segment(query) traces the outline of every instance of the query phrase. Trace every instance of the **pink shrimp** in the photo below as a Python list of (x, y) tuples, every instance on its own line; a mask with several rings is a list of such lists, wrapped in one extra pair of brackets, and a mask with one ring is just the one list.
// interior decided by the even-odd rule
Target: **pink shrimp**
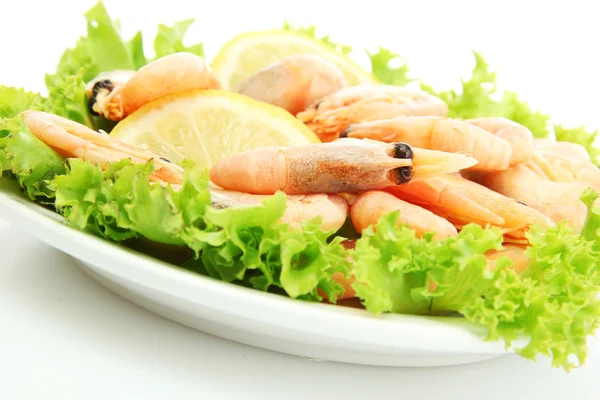
[(339, 139), (334, 142), (284, 147), (275, 147), (252, 150), (221, 159), (210, 169), (210, 180), (225, 189), (257, 194), (272, 194), (278, 191), (293, 194), (355, 192), (375, 189), (379, 189), (446, 173), (455, 172), (473, 165), (478, 161), (464, 155), (413, 148), (403, 143), (393, 143), (389, 144), (375, 141), (354, 139)]

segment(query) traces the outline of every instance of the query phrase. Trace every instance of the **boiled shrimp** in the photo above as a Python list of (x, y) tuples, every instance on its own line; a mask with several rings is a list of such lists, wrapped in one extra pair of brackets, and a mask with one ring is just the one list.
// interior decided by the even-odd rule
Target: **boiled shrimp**
[[(476, 126), (485, 130), (508, 142), (512, 151), (510, 159), (510, 165), (514, 165), (530, 161), (533, 155), (533, 134), (528, 128), (520, 124), (506, 118), (500, 117), (489, 117), (485, 118), (466, 119), (466, 123)], [(492, 150), (497, 152), (497, 149)]]
[(540, 150), (535, 150), (532, 161), (526, 164), (537, 173), (542, 178), (555, 182), (580, 182), (590, 187), (600, 193), (600, 168), (588, 161), (554, 153)]
[(455, 175), (444, 175), (417, 182), (411, 182), (405, 185), (389, 187), (385, 190), (401, 199), (420, 206), (449, 221), (459, 230), (469, 223), (476, 223), (483, 227), (491, 226), (500, 228), (507, 242), (527, 244), (526, 234), (532, 224), (539, 224), (546, 227), (553, 225), (552, 221), (536, 209), (522, 204), (511, 198), (496, 192), (484, 186)]
[(196, 89), (222, 89), (219, 81), (208, 65), (199, 57), (191, 53), (182, 52), (169, 55), (156, 60), (135, 71), (116, 71), (112, 73), (102, 73), (87, 84), (88, 107), (93, 115), (101, 115), (110, 121), (119, 121), (131, 114), (145, 104), (165, 95)]
[(482, 128), (469, 123), (454, 119), (432, 116), (421, 116), (407, 117), (401, 116), (395, 118), (372, 121), (349, 125), (342, 135), (352, 138), (365, 138), (388, 142), (405, 142), (412, 146), (427, 149), (456, 153), (464, 153), (469, 154), (479, 161), (472, 169), (481, 170), (503, 170), (508, 169), (513, 159), (513, 153), (510, 143)]
[(488, 269), (491, 270), (495, 269), (495, 264), (496, 260), (502, 257), (506, 257), (513, 263), (507, 267), (519, 274), (523, 273), (529, 265), (530, 259), (526, 252), (528, 246), (516, 244), (504, 244), (502, 250), (490, 250), (484, 254), (488, 261)]
[(457, 236), (457, 229), (448, 221), (423, 208), (404, 201), (393, 195), (384, 191), (368, 191), (358, 196), (354, 201), (350, 209), (350, 216), (355, 229), (359, 232), (377, 223), (381, 217), (393, 211), (400, 211), (397, 224), (405, 224), (416, 232), (416, 237), (422, 237), (424, 233), (430, 232), (434, 233), (434, 237), (438, 239), (442, 239), (449, 236)]
[[(343, 197), (333, 194), (314, 194), (310, 195), (287, 195), (286, 209), (280, 221), (294, 227), (298, 227), (304, 222), (318, 216), (322, 217), (322, 223), (321, 228), (327, 231), (331, 230), (336, 231), (340, 229), (347, 219), (349, 207), (348, 203)], [(213, 207), (218, 208), (225, 208), (240, 205), (247, 205), (260, 204), (271, 195), (254, 195), (246, 193), (224, 190), (217, 188), (210, 188)]]
[(546, 139), (537, 138), (533, 140), (535, 149), (544, 151), (564, 156), (566, 156), (586, 161), (591, 161), (590, 155), (584, 146), (574, 143), (563, 141), (557, 141)]
[(350, 124), (392, 118), (398, 116), (446, 116), (448, 112), (448, 107), (441, 99), (424, 91), (391, 85), (373, 85), (365, 84), (356, 86), (347, 87), (313, 102), (307, 109), (297, 114), (297, 118), (303, 122), (324, 142), (329, 142), (337, 139), (340, 135)]
[(154, 170), (150, 176), (150, 181), (161, 181), (178, 184), (182, 183), (183, 173), (182, 168), (155, 154), (111, 138), (108, 134), (94, 131), (84, 125), (56, 115), (40, 111), (30, 110), (23, 113), (24, 122), (31, 133), (58, 153), (67, 158), (79, 158), (92, 163), (103, 169), (107, 169), (111, 163), (127, 158), (136, 163), (145, 163), (152, 159)]
[(585, 220), (588, 210), (578, 197), (588, 187), (600, 192), (600, 169), (588, 161), (541, 150), (535, 150), (532, 159), (529, 163), (517, 165), (506, 171), (487, 172), (479, 171), (464, 172), (465, 177), (481, 184), (497, 192), (522, 202), (538, 210), (549, 217), (556, 223), (566, 222), (574, 231), (579, 232)]
[(346, 138), (334, 142), (284, 147), (273, 147), (253, 150), (235, 154), (220, 160), (210, 169), (210, 180), (224, 189), (257, 194), (273, 194), (279, 190), (289, 194), (333, 193), (363, 191), (382, 188), (392, 185), (401, 185), (412, 180), (420, 180), (428, 177), (456, 171), (475, 165), (477, 161), (471, 157), (464, 155), (412, 148), (404, 143), (384, 143), (376, 141)]
[(294, 115), (306, 109), (310, 104), (316, 100), (329, 95), (347, 86), (346, 80), (342, 72), (333, 64), (317, 56), (308, 54), (289, 56), (274, 64), (270, 65), (255, 73), (240, 85), (237, 92), (259, 101), (265, 102), (282, 108)]
[(579, 199), (580, 195), (588, 187), (582, 182), (554, 182), (540, 175), (527, 164), (519, 164), (507, 170), (490, 173), (478, 172), (474, 171), (464, 175), (468, 178), (494, 191), (523, 203), (539, 211), (556, 223), (566, 222), (577, 234), (581, 229), (587, 216), (587, 208)]
[[(121, 142), (104, 133), (96, 132), (83, 125), (56, 115), (32, 110), (23, 113), (25, 124), (32, 134), (60, 154), (68, 158), (79, 158), (90, 162), (106, 170), (112, 163), (127, 158), (136, 163), (145, 163), (152, 159), (155, 167), (149, 179), (151, 182), (168, 183), (175, 190), (180, 190), (183, 177), (182, 168), (155, 154)], [(280, 222), (296, 227), (306, 220), (321, 215), (323, 230), (338, 230), (345, 222), (348, 214), (349, 204), (343, 197), (332, 194), (316, 194), (312, 195), (287, 196), (287, 207)], [(223, 190), (211, 184), (209, 188), (213, 207), (220, 208), (260, 203), (270, 196), (257, 196), (244, 193)]]

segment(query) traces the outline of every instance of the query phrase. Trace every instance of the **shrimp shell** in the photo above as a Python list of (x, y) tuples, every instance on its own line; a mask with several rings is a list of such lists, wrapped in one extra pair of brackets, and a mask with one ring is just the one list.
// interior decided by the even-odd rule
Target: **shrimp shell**
[[(117, 71), (117, 74), (103, 74), (88, 84), (88, 96), (90, 96), (90, 107), (93, 113), (100, 115), (111, 121), (119, 121), (131, 114), (144, 105), (165, 95), (196, 89), (221, 89), (221, 85), (210, 68), (200, 57), (188, 52), (181, 52), (165, 56), (142, 67), (136, 73), (124, 75), (122, 71)], [(100, 87), (96, 86), (101, 83)]]
[(463, 155), (412, 148), (403, 143), (386, 144), (381, 142), (348, 138), (326, 143), (257, 149), (233, 155), (220, 160), (210, 170), (210, 181), (225, 189), (256, 194), (273, 194), (279, 190), (289, 194), (299, 194), (355, 192), (382, 188), (392, 185), (402, 184), (413, 179), (417, 180), (459, 170), (473, 165), (478, 161)]
[(329, 142), (339, 138), (340, 134), (351, 124), (369, 121), (392, 118), (398, 116), (446, 116), (448, 112), (448, 107), (442, 100), (424, 91), (393, 85), (381, 85), (363, 84), (342, 89), (335, 93), (318, 100), (313, 103), (304, 111), (297, 114), (297, 118), (303, 122), (324, 142)]
[(418, 182), (411, 182), (407, 184), (388, 188), (385, 190), (401, 199), (420, 206), (449, 221), (459, 230), (464, 226), (470, 223), (475, 223), (484, 227), (491, 226), (499, 227), (505, 236), (505, 240), (518, 243), (527, 243), (526, 234), (530, 225), (538, 223), (544, 226), (553, 226), (552, 221), (536, 209), (522, 204), (511, 198), (496, 192), (484, 186), (455, 175), (444, 175)]
[(427, 149), (456, 153), (468, 154), (479, 161), (471, 168), (475, 170), (504, 170), (509, 168), (513, 153), (509, 143), (484, 129), (463, 121), (443, 117), (427, 116), (421, 116), (409, 117), (401, 116), (394, 118), (349, 125), (342, 135), (352, 138), (365, 138), (388, 142), (405, 142), (412, 146)]
[(425, 209), (404, 201), (389, 193), (382, 191), (368, 191), (358, 196), (354, 201), (350, 209), (350, 214), (353, 225), (358, 232), (361, 232), (368, 227), (377, 223), (381, 217), (393, 211), (401, 211), (398, 220), (398, 224), (407, 224), (410, 228), (415, 230), (417, 237), (422, 237), (425, 232), (432, 232), (437, 239), (442, 239), (449, 236), (457, 236), (457, 229), (449, 222), (445, 219), (440, 217)]
[(294, 115), (306, 109), (312, 102), (329, 95), (347, 86), (345, 76), (335, 65), (317, 56), (309, 54), (302, 54), (288, 57), (257, 72), (244, 81), (237, 90), (237, 92), (259, 101), (265, 102), (282, 108)]

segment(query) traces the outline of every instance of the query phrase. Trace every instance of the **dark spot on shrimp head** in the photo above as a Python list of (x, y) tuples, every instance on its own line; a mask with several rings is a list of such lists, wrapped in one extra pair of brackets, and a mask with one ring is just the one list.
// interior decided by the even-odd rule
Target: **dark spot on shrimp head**
[(410, 166), (406, 166), (404, 167), (400, 167), (395, 169), (391, 171), (391, 175), (393, 182), (397, 185), (405, 184), (411, 181), (412, 177), (414, 176), (414, 172)]
[(101, 80), (95, 83), (92, 89), (93, 95), (97, 95), (100, 89), (106, 89), (110, 92), (114, 89), (114, 85), (111, 80), (107, 79), (103, 80)]
[(397, 142), (399, 143), (394, 143), (394, 152), (393, 156), (394, 158), (403, 159), (410, 159), (412, 160), (414, 155), (411, 147), (407, 144), (402, 142)]
[(349, 125), (340, 133), (339, 137), (342, 138), (347, 138), (350, 131), (351, 132), (353, 129), (353, 124)]
[(97, 101), (97, 96), (100, 90), (104, 89), (110, 93), (114, 89), (114, 85), (112, 81), (108, 79), (104, 79), (106, 80), (101, 80), (95, 83), (92, 88), (92, 96), (88, 99), (87, 104), (88, 110), (90, 114), (95, 116), (99, 116), (100, 114), (94, 110), (94, 106), (96, 105)]
[(87, 102), (87, 107), (90, 114), (96, 116), (98, 116), (101, 115), (94, 110), (94, 106), (96, 103), (96, 96), (93, 96), (89, 98)]

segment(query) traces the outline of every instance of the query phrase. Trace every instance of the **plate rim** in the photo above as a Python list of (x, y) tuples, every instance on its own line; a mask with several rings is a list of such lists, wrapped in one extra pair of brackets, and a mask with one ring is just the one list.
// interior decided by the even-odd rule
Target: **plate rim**
[[(8, 191), (0, 184), (0, 217), (48, 245), (106, 272), (165, 293), (190, 301), (202, 298), (191, 294), (190, 290), (214, 295), (216, 299), (244, 299), (234, 306), (219, 306), (218, 301), (200, 301), (203, 306), (234, 315), (247, 317), (248, 311), (260, 323), (274, 325), (274, 319), (271, 312), (290, 313), (311, 320), (313, 324), (299, 323), (283, 326), (289, 330), (335, 339), (344, 336), (344, 328), (359, 326), (369, 334), (359, 338), (358, 342), (369, 344), (381, 344), (380, 340), (390, 337), (400, 329), (407, 335), (418, 336), (419, 342), (410, 344), (410, 349), (415, 351), (463, 354), (495, 354), (499, 356), (514, 353), (514, 346), (507, 348), (503, 340), (486, 341), (486, 330), (460, 318), (411, 315), (407, 314), (386, 314), (374, 315), (365, 310), (324, 303), (303, 301), (222, 281), (190, 271), (111, 241), (67, 225), (61, 215), (46, 209), (30, 200), (20, 192)], [(111, 267), (105, 262), (94, 262), (85, 257), (85, 253), (100, 254), (103, 260), (110, 259), (114, 262), (120, 261), (128, 267), (122, 269)], [(161, 280), (163, 285), (149, 285), (148, 281), (141, 282), (131, 277), (141, 273), (154, 280)], [(178, 285), (186, 290), (181, 292), (164, 290), (169, 286)], [(387, 342), (388, 347), (406, 348), (406, 343), (399, 343), (395, 347), (392, 342)], [(324, 322), (331, 330), (317, 329)], [(66, 245), (55, 244), (60, 238)], [(255, 312), (257, 307), (269, 312)], [(356, 337), (344, 337), (348, 340), (356, 340)], [(46, 232), (53, 232), (54, 237), (50, 237)], [(70, 241), (79, 246), (69, 246)], [(24, 225), (18, 222), (27, 221)]]

